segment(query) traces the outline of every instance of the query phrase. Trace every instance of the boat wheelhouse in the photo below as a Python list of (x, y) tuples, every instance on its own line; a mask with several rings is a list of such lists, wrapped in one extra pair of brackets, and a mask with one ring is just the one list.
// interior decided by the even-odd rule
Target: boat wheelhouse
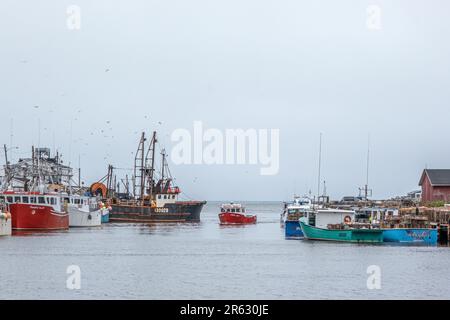
[(351, 224), (355, 223), (355, 219), (356, 213), (354, 210), (349, 210), (330, 208), (325, 208), (316, 210), (315, 217), (315, 222), (314, 226), (318, 228), (326, 228), (331, 225)]

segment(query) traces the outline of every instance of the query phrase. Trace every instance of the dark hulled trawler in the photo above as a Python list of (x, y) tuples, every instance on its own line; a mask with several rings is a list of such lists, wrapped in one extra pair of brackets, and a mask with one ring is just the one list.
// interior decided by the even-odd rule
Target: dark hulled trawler
[[(147, 150), (144, 142), (146, 142), (145, 133), (142, 134), (136, 154), (134, 163), (133, 188), (132, 193), (127, 186), (125, 196), (108, 196), (111, 207), (110, 216), (110, 222), (199, 222), (201, 211), (206, 201), (180, 201), (179, 196), (181, 192), (177, 186), (173, 186), (173, 179), (170, 172), (167, 161), (167, 156), (164, 149), (161, 150), (161, 165), (159, 174), (155, 170), (157, 138), (156, 132), (153, 132), (152, 139)], [(114, 183), (107, 183), (110, 185), (105, 189), (108, 194)]]

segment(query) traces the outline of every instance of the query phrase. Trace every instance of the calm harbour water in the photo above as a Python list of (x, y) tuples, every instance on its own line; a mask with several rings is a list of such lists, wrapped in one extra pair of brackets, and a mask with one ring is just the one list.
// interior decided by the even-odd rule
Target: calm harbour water
[[(38, 233), (8, 237), (0, 237), (0, 299), (394, 299), (398, 298), (415, 299), (450, 299), (450, 247), (366, 245), (290, 240), (285, 240), (283, 230), (279, 224), (279, 215), (282, 208), (282, 203), (247, 203), (247, 210), (258, 214), (259, 224), (240, 227), (219, 227), (217, 214), (219, 203), (210, 202), (203, 210), (201, 224), (150, 225), (134, 224), (108, 224), (101, 227), (86, 229), (80, 228), (58, 233)], [(69, 265), (78, 265), (81, 270), (81, 290), (66, 289), (66, 270)], [(381, 290), (369, 290), (366, 283), (369, 276), (366, 272), (369, 265), (378, 265), (381, 269)]]

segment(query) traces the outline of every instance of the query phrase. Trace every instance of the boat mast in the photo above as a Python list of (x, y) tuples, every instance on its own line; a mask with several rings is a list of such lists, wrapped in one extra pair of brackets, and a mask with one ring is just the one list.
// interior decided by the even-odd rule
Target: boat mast
[(366, 177), (365, 194), (365, 199), (367, 202), (368, 197), (368, 193), (369, 177), (369, 168), (370, 150), (370, 133), (368, 136), (368, 142), (367, 155), (366, 172)]
[(322, 133), (320, 133), (319, 142), (319, 152), (318, 169), (318, 180), (317, 197), (317, 204), (319, 204), (320, 196), (321, 177), (321, 159), (322, 141)]
[(130, 192), (129, 191), (129, 181), (128, 174), (126, 174), (126, 184), (125, 184), (127, 196), (129, 196)]
[(140, 198), (142, 201), (144, 197), (145, 187), (145, 179), (144, 156), (145, 144), (145, 140), (144, 131), (142, 134), (141, 144), (142, 142), (141, 151), (141, 175), (140, 180), (141, 178), (140, 185)]
[(6, 162), (5, 169), (5, 175), (6, 181), (8, 184), (10, 179), (9, 176), (9, 165), (7, 151), (7, 147), (5, 143), (4, 145), (5, 161)]
[(31, 189), (33, 192), (36, 184), (36, 173), (35, 164), (36, 160), (35, 149), (33, 145), (32, 148), (32, 187)]
[(150, 177), (149, 182), (150, 186), (149, 190), (150, 200), (151, 200), (153, 195), (154, 179), (154, 171), (155, 157), (156, 141), (157, 143), (156, 131), (154, 131), (153, 134), (150, 146), (149, 153), (151, 150), (151, 158)]
[(164, 178), (165, 171), (164, 173), (165, 167), (165, 150), (164, 148), (161, 152), (162, 158), (161, 175), (161, 179), (164, 184), (164, 182), (165, 176)]
[[(144, 158), (145, 144), (145, 134), (146, 133), (142, 132), (141, 137), (137, 151), (135, 156), (134, 171), (134, 182), (133, 187), (134, 185), (133, 191), (135, 199), (139, 195), (139, 199), (143, 199), (145, 185), (144, 181), (145, 177)], [(139, 194), (137, 190), (139, 186)]]
[(78, 187), (81, 191), (81, 157), (79, 154), (78, 165), (79, 165), (78, 170)]
[(365, 201), (368, 201), (368, 197), (371, 196), (372, 196), (372, 189), (369, 189), (369, 173), (370, 153), (370, 135), (369, 133), (368, 138), (367, 152), (366, 167), (366, 180), (365, 184), (363, 188), (359, 188), (360, 192), (360, 198), (363, 195)]

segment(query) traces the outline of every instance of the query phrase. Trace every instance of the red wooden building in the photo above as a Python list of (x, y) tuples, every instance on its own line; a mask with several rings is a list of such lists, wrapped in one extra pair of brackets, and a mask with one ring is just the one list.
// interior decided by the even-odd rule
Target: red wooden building
[(450, 169), (425, 169), (422, 174), (419, 184), (422, 188), (422, 202), (425, 202), (442, 200), (446, 202), (450, 202)]

